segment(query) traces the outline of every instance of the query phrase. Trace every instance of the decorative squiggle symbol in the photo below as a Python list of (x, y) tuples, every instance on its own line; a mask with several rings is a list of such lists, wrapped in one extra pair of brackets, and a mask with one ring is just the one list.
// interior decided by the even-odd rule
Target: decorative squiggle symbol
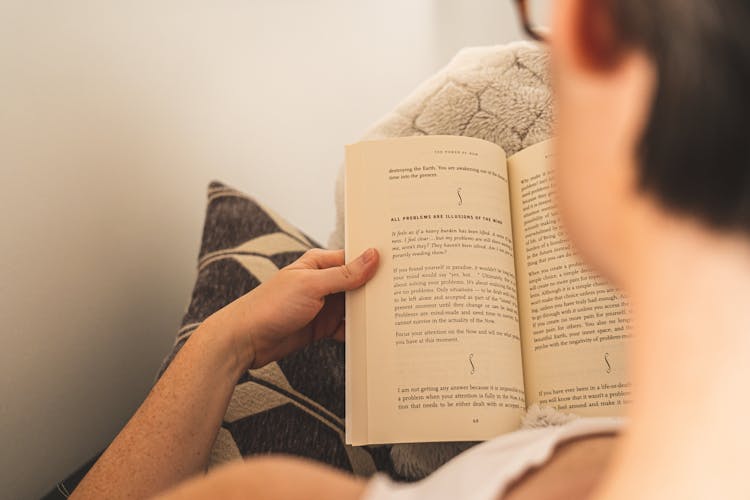
[(472, 354), (471, 352), (468, 359), (471, 366), (472, 368), (470, 373), (473, 374), (475, 373), (476, 369), (476, 368), (472, 360), (474, 356), (473, 352)]
[(461, 194), (462, 188), (460, 187), (458, 187), (456, 193), (457, 191), (457, 193), (459, 200), (458, 206), (461, 206), (463, 202), (463, 200)]
[(609, 353), (605, 353), (604, 355), (604, 359), (607, 366), (606, 374), (607, 373), (611, 373), (612, 368), (610, 363), (608, 359)]

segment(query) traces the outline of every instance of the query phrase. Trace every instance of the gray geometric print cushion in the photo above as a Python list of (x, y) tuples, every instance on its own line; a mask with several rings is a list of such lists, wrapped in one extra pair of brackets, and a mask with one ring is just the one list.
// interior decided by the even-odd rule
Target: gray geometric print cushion
[[(282, 453), (310, 458), (359, 475), (368, 476), (379, 470), (399, 479), (393, 472), (387, 447), (354, 447), (344, 445), (344, 345), (331, 340), (323, 340), (262, 368), (246, 372), (237, 383), (211, 454), (210, 467), (238, 458), (267, 453)], [(244, 194), (217, 182), (211, 182), (208, 191), (208, 201), (198, 264), (198, 274), (191, 300), (183, 319), (172, 351), (164, 361), (158, 375), (162, 374), (176, 354), (202, 321), (217, 310), (253, 289), (281, 268), (293, 262), (310, 248), (318, 246), (315, 242), (273, 212)]]

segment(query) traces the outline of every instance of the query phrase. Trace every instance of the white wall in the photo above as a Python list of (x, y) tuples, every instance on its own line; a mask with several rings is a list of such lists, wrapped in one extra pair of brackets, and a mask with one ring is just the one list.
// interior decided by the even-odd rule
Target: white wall
[(497, 43), (519, 38), (511, 2), (483, 0), (275, 1), (70, 1), (1, 0), (0, 5), (0, 340), (0, 495), (9, 498), (35, 498), (111, 440), (146, 395), (161, 359), (170, 347), (191, 289), (202, 225), (205, 185), (212, 179), (223, 180), (269, 204), (324, 244), (334, 224), (333, 187), (344, 144), (353, 140), (463, 46)]

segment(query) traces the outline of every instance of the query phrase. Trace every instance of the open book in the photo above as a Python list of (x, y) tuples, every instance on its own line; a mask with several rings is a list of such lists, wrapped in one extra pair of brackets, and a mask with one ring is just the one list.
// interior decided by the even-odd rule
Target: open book
[(517, 429), (526, 407), (537, 403), (584, 416), (621, 415), (629, 397), (625, 353), (628, 330), (626, 306), (622, 296), (578, 260), (557, 223), (550, 170), (551, 141), (531, 146), (508, 159), (500, 146), (479, 139), (451, 136), (422, 136), (358, 143), (346, 147), (346, 256), (354, 256), (374, 245), (381, 257), (378, 273), (365, 287), (346, 295), (346, 442), (352, 444), (483, 440)]

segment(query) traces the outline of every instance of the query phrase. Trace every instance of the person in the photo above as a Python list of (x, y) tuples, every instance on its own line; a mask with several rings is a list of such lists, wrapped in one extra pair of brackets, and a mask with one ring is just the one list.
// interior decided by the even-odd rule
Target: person
[[(316, 464), (288, 458), (256, 458), (228, 465), (200, 477), (237, 375), (247, 367), (259, 367), (316, 338), (342, 335), (342, 291), (362, 286), (375, 272), (379, 256), (373, 249), (345, 265), (343, 252), (314, 250), (264, 284), (207, 319), (182, 350), (140, 408), (75, 491), (73, 497), (147, 496), (163, 492), (163, 498), (243, 497), (316, 498), (449, 498), (454, 491), (475, 498), (750, 498), (750, 486), (745, 478), (745, 456), (750, 447), (750, 434), (743, 429), (750, 404), (744, 396), (750, 375), (750, 310), (745, 303), (750, 294), (750, 98), (750, 4), (743, 0), (570, 0), (554, 3), (554, 20), (549, 36), (556, 118), (555, 171), (560, 217), (583, 258), (625, 292), (631, 302), (633, 338), (629, 355), (633, 385), (627, 428), (616, 438), (615, 426), (574, 423), (554, 429), (501, 436), (462, 454), (419, 484), (398, 487), (380, 476), (368, 482)], [(533, 461), (498, 460), (516, 449), (539, 452)], [(479, 469), (492, 473), (471, 476)]]

